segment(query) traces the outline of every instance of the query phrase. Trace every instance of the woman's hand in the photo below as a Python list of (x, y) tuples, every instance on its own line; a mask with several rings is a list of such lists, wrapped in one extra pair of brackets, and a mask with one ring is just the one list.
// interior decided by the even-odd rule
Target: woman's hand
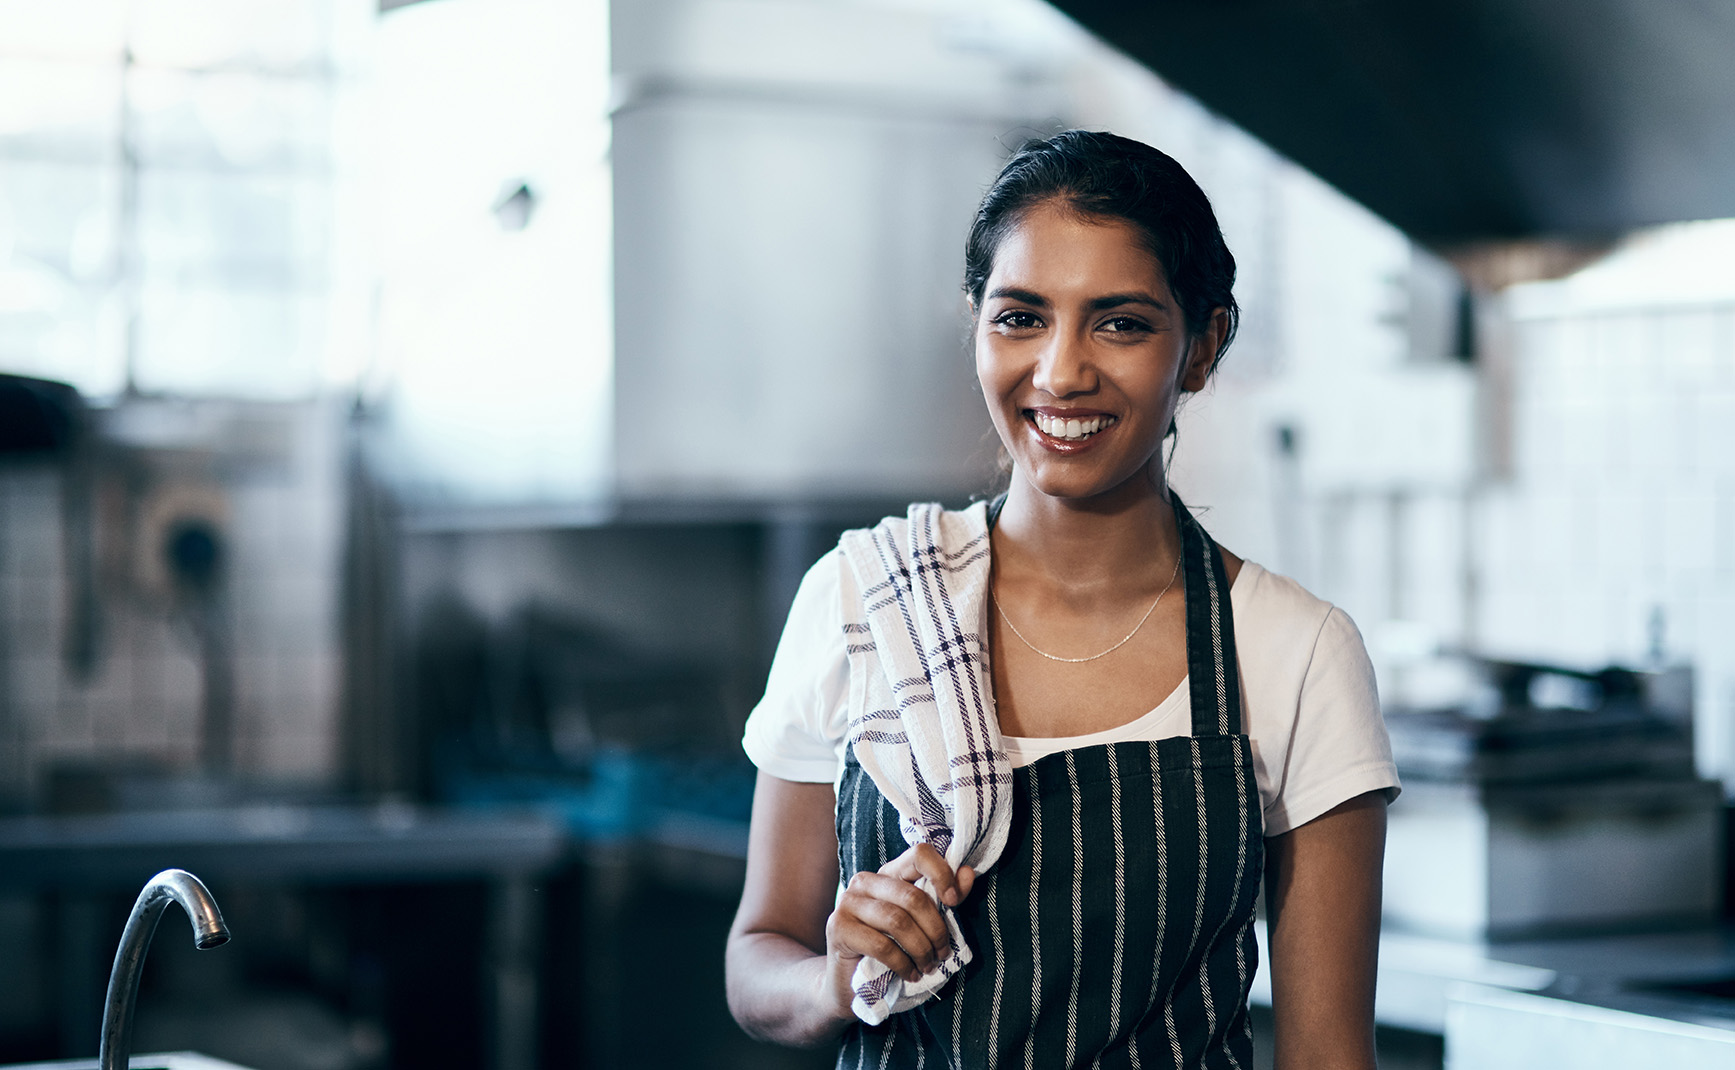
[[(860, 871), (852, 878), (826, 924), (827, 974), (832, 1000), (847, 1016), (853, 994), (850, 980), (863, 956), (875, 958), (912, 983), (937, 967), (952, 950), (947, 926), (936, 899), (950, 908), (958, 905), (971, 893), (976, 872), (966, 864), (955, 871), (932, 845), (923, 843), (911, 848), (875, 872)], [(932, 884), (934, 895), (915, 887), (923, 876)]]
[(976, 874), (967, 865), (955, 872), (934, 848), (922, 844), (892, 860), (877, 873), (858, 873), (839, 900), (833, 788), (829, 783), (794, 783), (760, 772), (755, 790), (745, 886), (726, 951), (726, 988), (731, 1011), (749, 1035), (786, 1044), (809, 1046), (829, 1042), (853, 1019), (851, 978), (862, 956), (871, 955), (912, 979), (941, 961), (949, 948), (946, 925), (934, 898), (914, 885), (925, 876), (946, 905), (955, 906), (970, 894)]

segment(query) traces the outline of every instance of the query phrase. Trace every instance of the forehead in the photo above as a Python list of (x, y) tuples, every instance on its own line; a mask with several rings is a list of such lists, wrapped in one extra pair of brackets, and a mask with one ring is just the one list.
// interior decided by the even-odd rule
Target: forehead
[(1166, 275), (1159, 260), (1149, 249), (1140, 230), (1125, 220), (1081, 213), (1054, 202), (1044, 202), (1024, 212), (997, 247), (988, 284), (988, 291), (1004, 285), (1041, 291), (1078, 289), (1083, 291), (1112, 292), (1140, 289), (1167, 295)]

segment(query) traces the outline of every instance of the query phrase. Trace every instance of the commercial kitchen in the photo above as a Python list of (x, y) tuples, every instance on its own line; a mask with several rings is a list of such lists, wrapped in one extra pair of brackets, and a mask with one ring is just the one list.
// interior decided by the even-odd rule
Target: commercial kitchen
[[(723, 940), (741, 893), (755, 774), (740, 745), (802, 575), (843, 533), (925, 500), (958, 507), (995, 493), (997, 450), (971, 361), (961, 251), (978, 198), (1021, 140), (1073, 127), (1114, 130), (1172, 153), (1207, 190), (1237, 261), (1242, 330), (1211, 387), (1184, 403), (1169, 471), (1218, 540), (1346, 610), (1366, 640), (1403, 789), (1389, 809), (1376, 1017), (1382, 1066), (1462, 1069), (1735, 1066), (1735, 110), (1735, 8), (1689, 0), (1158, 3), (1010, 0), (72, 0), (0, 4), (0, 1065), (123, 1066), (321, 1070), (832, 1066), (835, 1052), (778, 1048), (746, 1037), (724, 1004)], [(1265, 976), (1252, 989), (1256, 1044), (1271, 1020)]]

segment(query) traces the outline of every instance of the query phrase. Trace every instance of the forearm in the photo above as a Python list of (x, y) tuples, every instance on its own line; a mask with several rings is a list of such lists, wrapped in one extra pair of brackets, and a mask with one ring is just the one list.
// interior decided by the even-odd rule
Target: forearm
[(1370, 794), (1352, 799), (1308, 825), (1267, 841), (1267, 901), (1277, 1070), (1374, 1070), (1374, 1004), (1380, 906), (1380, 871), (1384, 840), (1385, 804), (1382, 795)]
[(730, 1009), (736, 1020), (748, 1034), (762, 1040), (800, 1047), (818, 1046), (837, 1037), (854, 1017), (839, 992), (847, 992), (848, 978), (833, 977), (831, 960), (785, 935), (769, 932), (751, 932), (731, 935), (726, 952), (726, 987)]
[(1286, 932), (1281, 926), (1273, 928), (1270, 936), (1275, 1029), (1274, 1070), (1376, 1070), (1373, 1019), (1373, 957), (1358, 947), (1345, 950), (1354, 962), (1330, 963), (1310, 968), (1309, 962), (1319, 962), (1320, 956), (1297, 950), (1310, 943), (1316, 934), (1300, 933), (1292, 925)]

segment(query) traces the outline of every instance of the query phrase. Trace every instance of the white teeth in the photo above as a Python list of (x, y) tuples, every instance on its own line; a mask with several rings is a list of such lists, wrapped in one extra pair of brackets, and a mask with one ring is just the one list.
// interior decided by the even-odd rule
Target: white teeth
[(1038, 412), (1032, 414), (1033, 420), (1042, 432), (1051, 437), (1071, 441), (1080, 440), (1101, 430), (1113, 422), (1113, 417), (1098, 416), (1081, 419), (1060, 419)]

